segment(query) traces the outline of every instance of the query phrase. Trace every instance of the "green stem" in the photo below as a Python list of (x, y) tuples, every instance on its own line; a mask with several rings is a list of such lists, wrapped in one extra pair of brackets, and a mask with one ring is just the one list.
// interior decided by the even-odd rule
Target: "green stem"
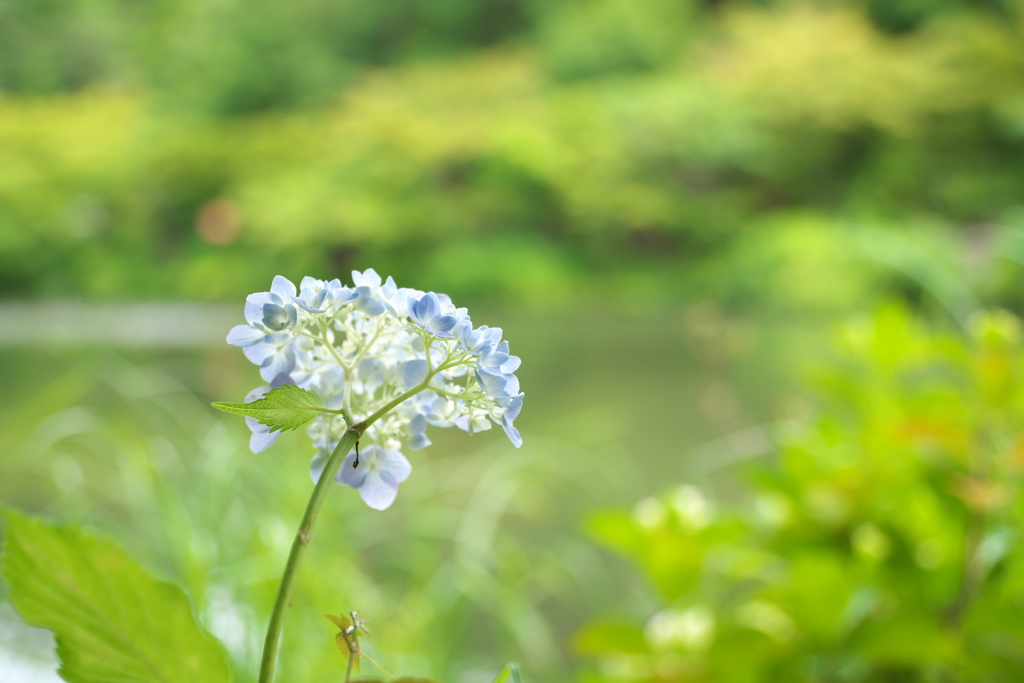
[(354, 427), (350, 427), (330, 456), (309, 500), (299, 529), (293, 542), (282, 579), (266, 636), (259, 678), (259, 683), (272, 683), (273, 679), (284, 621), (304, 553), (311, 539), (311, 533), (320, 509), (333, 482), (333, 473), (337, 472), (346, 456), (359, 439), (364, 428), (360, 426)]
[(349, 428), (329, 458), (321, 476), (315, 486), (290, 552), (266, 636), (260, 671), (259, 683), (273, 683), (274, 674), (284, 620), (298, 574), (304, 552), (311, 539), (312, 530), (319, 512), (333, 481), (333, 473), (338, 471), (345, 457), (370, 425), (401, 403), (427, 388), (434, 375), (439, 372), (440, 368), (429, 373), (423, 382), (390, 401), (360, 423), (353, 425), (346, 414)]
[(354, 659), (356, 655), (351, 645), (347, 636), (345, 637), (346, 643), (349, 650), (349, 654), (347, 668), (346, 670), (345, 683), (350, 683), (350, 680), (353, 667)]
[(422, 391), (428, 388), (431, 380), (437, 371), (428, 374), (425, 380), (418, 385), (400, 395), (380, 408), (357, 426), (361, 426), (364, 430), (378, 419), (403, 402)]

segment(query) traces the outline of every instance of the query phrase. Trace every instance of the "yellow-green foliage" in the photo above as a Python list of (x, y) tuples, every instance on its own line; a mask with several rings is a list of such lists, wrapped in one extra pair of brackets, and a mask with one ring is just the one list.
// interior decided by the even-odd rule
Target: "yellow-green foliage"
[[(1017, 47), (1024, 33), (1022, 21), (961, 13), (935, 19), (906, 35), (885, 34), (860, 11), (785, 4), (769, 10), (735, 7), (713, 16), (653, 0), (639, 4), (597, 0), (552, 11), (533, 40), (360, 72), (334, 99), (317, 107), (220, 118), (189, 109), (158, 88), (93, 86), (74, 94), (5, 96), (0, 102), (0, 258), (8, 281), (29, 292), (79, 290), (108, 295), (132, 284), (136, 291), (219, 297), (272, 266), (323, 270), (358, 253), (428, 276), (453, 270), (442, 263), (468, 263), (463, 275), (442, 275), (442, 285), (512, 290), (523, 267), (537, 271), (542, 291), (566, 291), (599, 277), (663, 276), (691, 257), (727, 253), (738, 237), (780, 222), (769, 214), (809, 211), (855, 219), (937, 212), (951, 222), (996, 221), (1016, 204), (1024, 156), (1024, 58)], [(206, 214), (224, 218), (212, 233), (196, 228)], [(217, 272), (226, 276), (200, 291), (193, 281)], [(487, 269), (471, 265), (490, 256)], [(599, 42), (609, 31), (620, 40)]]
[(961, 17), (937, 23), (911, 36), (893, 37), (879, 32), (863, 14), (850, 9), (826, 11), (799, 4), (784, 11), (744, 11), (732, 13), (725, 23), (728, 38), (708, 64), (723, 85), (748, 95), (771, 118), (829, 128), (843, 129), (870, 124), (892, 134), (919, 134), (933, 116), (967, 111), (992, 104), (1009, 95), (1020, 94), (1019, 78), (1024, 60), (1016, 47), (1020, 32), (990, 22)]
[(605, 513), (592, 521), (596, 536), (638, 563), (657, 597), (645, 624), (613, 619), (596, 622), (580, 634), (578, 647), (598, 658), (602, 671), (589, 680), (649, 681), (908, 680), (1011, 680), (1020, 672), (1016, 654), (1024, 644), (1018, 614), (1024, 602), (1024, 558), (1014, 541), (1024, 529), (1020, 492), (1024, 481), (1024, 363), (1020, 320), (1002, 311), (974, 315), (966, 335), (930, 330), (894, 306), (846, 328), (838, 338), (839, 358), (818, 374), (822, 394), (814, 414), (778, 426), (778, 456), (754, 471), (748, 505), (718, 506), (691, 485), (643, 502), (630, 514)]

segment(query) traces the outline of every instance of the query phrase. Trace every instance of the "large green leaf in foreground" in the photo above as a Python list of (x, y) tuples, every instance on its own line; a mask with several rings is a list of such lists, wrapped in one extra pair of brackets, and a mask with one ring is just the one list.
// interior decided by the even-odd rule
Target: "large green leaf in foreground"
[(63, 679), (75, 683), (223, 683), (233, 678), (220, 644), (196, 623), (189, 600), (181, 588), (153, 578), (112, 541), (96, 537), (75, 526), (53, 525), (9, 511), (4, 513), (6, 524), (2, 568), (9, 590), (8, 600), (27, 623), (54, 631)]

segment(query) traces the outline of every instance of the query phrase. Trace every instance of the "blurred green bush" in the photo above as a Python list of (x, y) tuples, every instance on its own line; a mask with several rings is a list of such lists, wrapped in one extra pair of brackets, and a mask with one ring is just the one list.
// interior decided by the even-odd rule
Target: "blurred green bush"
[[(271, 271), (324, 274), (369, 263), (455, 294), (484, 290), (522, 302), (565, 304), (585, 290), (627, 301), (679, 300), (695, 287), (724, 299), (759, 301), (769, 295), (741, 282), (774, 278), (744, 243), (763, 232), (783, 236), (810, 220), (822, 227), (786, 254), (800, 261), (824, 240), (841, 253), (860, 225), (928, 223), (936, 241), (955, 239), (970, 254), (1020, 230), (1019, 189), (1024, 161), (1024, 2), (777, 3), (580, 0), (537, 4), (523, 0), (420, 2), (205, 3), (166, 0), (131, 9), (83, 1), (48, 3), (8, 0), (0, 12), (0, 287), (6, 295), (225, 298), (256, 290)], [(1016, 289), (1005, 284), (994, 293), (1002, 304), (1020, 301)], [(861, 295), (879, 280), (868, 272)]]
[(633, 511), (596, 514), (590, 527), (597, 538), (635, 562), (656, 598), (645, 620), (611, 616), (593, 623), (576, 638), (579, 650), (596, 657), (600, 668), (585, 680), (602, 681), (1005, 681), (1020, 677), (1024, 635), (1019, 616), (1024, 600), (1024, 556), (1016, 542), (1024, 530), (1020, 491), (1024, 473), (1024, 361), (1020, 320), (1002, 311), (972, 316), (969, 335), (948, 333), (913, 320), (902, 307), (893, 306), (846, 328), (839, 339), (840, 357), (817, 376), (822, 396), (812, 415), (779, 426), (779, 454), (772, 464), (754, 468), (743, 503), (716, 502), (690, 484), (640, 502)]

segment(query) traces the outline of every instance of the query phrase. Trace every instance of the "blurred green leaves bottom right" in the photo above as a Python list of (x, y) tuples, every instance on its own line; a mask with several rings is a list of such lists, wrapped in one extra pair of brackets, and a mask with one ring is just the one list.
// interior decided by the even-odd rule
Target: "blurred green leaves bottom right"
[(819, 397), (807, 415), (776, 427), (777, 454), (749, 471), (735, 503), (716, 503), (700, 488), (686, 485), (640, 502), (631, 512), (613, 511), (593, 516), (590, 530), (599, 540), (633, 561), (657, 597), (653, 614), (596, 619), (578, 635), (575, 646), (595, 663), (584, 681), (711, 681), (731, 683), (773, 681), (1024, 681), (1024, 551), (1019, 543), (1024, 524), (1020, 493), (1024, 461), (1024, 360), (1019, 319), (1006, 312), (979, 313), (957, 329), (939, 331), (913, 319), (902, 307), (892, 306), (841, 330), (836, 359), (812, 378)]

